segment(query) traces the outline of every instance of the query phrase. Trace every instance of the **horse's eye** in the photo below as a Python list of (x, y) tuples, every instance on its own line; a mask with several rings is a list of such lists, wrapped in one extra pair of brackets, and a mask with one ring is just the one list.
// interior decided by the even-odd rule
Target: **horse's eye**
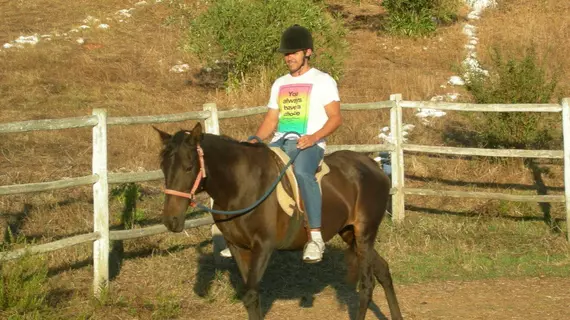
[(187, 172), (191, 172), (192, 171), (192, 167), (188, 167), (184, 170)]

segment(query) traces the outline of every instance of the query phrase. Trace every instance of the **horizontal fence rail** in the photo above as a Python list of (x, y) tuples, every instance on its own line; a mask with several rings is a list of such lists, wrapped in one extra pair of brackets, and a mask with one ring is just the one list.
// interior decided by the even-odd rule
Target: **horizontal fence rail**
[(406, 151), (410, 151), (423, 153), (444, 154), (452, 155), (475, 156), (506, 157), (544, 158), (555, 159), (563, 159), (564, 155), (563, 151), (555, 150), (540, 150), (500, 149), (467, 148), (436, 146), (432, 146), (409, 144), (404, 144), (402, 148)]
[(60, 119), (38, 120), (34, 120), (4, 124), (0, 124), (0, 133), (10, 133), (45, 130), (57, 130), (73, 128), (92, 127), (98, 123), (98, 120), (96, 116), (87, 116), (83, 117), (79, 117)]
[(562, 106), (557, 104), (482, 104), (460, 103), (433, 102), (427, 101), (401, 101), (400, 103), (403, 108), (435, 109), (442, 110), (465, 111), (472, 112), (476, 111), (481, 112), (562, 112)]
[(0, 195), (5, 195), (25, 193), (45, 191), (53, 190), (86, 185), (90, 185), (98, 181), (98, 176), (94, 175), (66, 179), (62, 180), (38, 183), (18, 184), (16, 185), (0, 186)]
[[(19, 249), (7, 252), (0, 252), (0, 261), (6, 261), (16, 259), (28, 254), (45, 253), (65, 248), (98, 240), (101, 237), (99, 233), (94, 232), (92, 233), (82, 234), (51, 242)], [(150, 236), (166, 232), (167, 230), (165, 226), (161, 224), (138, 229), (123, 230), (117, 231), (110, 231), (110, 240), (114, 241), (134, 239), (144, 237)], [(210, 216), (205, 218), (189, 219), (185, 221), (184, 229), (190, 229), (206, 225), (210, 225), (214, 222), (212, 217)]]
[(88, 242), (92, 242), (100, 238), (100, 234), (95, 232), (70, 237), (52, 242), (28, 247), (6, 252), (0, 252), (0, 261), (6, 261), (19, 258), (27, 254), (45, 253), (69, 247)]
[(177, 114), (149, 116), (125, 117), (112, 117), (108, 119), (107, 124), (110, 125), (127, 125), (144, 124), (165, 123), (178, 122), (190, 120), (205, 120), (210, 116), (210, 112), (202, 111), (197, 111), (191, 112)]
[(404, 193), (407, 195), (439, 196), (453, 197), (458, 198), (472, 198), (494, 200), (502, 200), (524, 202), (556, 202), (560, 203), (565, 201), (564, 195), (519, 195), (499, 193), (480, 192), (470, 191), (458, 191), (436, 190), (430, 189), (408, 188), (404, 188)]
[[(561, 105), (553, 104), (488, 104), (450, 103), (402, 100), (400, 95), (391, 95), (389, 101), (348, 104), (341, 104), (341, 111), (360, 111), (390, 109), (390, 130), (394, 137), (390, 144), (327, 145), (326, 153), (344, 150), (367, 153), (390, 152), (392, 167), (392, 186), (390, 190), (392, 197), (392, 220), (399, 221), (404, 219), (404, 195), (436, 196), (530, 202), (543, 202), (566, 203), (567, 237), (570, 221), (570, 98), (563, 99)], [(0, 133), (13, 133), (42, 130), (58, 130), (72, 128), (93, 127), (93, 171), (91, 175), (46, 182), (0, 186), (0, 195), (7, 195), (46, 191), (88, 185), (92, 185), (94, 192), (94, 232), (73, 236), (48, 243), (31, 246), (7, 252), (0, 252), (0, 261), (16, 259), (28, 253), (32, 254), (49, 252), (84, 243), (93, 242), (94, 276), (94, 292), (97, 296), (108, 283), (108, 259), (109, 241), (118, 241), (146, 237), (166, 232), (165, 225), (155, 225), (139, 229), (123, 230), (110, 230), (108, 207), (108, 184), (116, 184), (160, 180), (164, 178), (161, 170), (121, 173), (107, 172), (106, 136), (108, 126), (178, 122), (190, 120), (204, 120), (207, 133), (219, 134), (219, 119), (228, 119), (263, 114), (268, 110), (265, 106), (233, 110), (217, 110), (216, 104), (208, 103), (203, 106), (203, 111), (194, 111), (176, 114), (127, 117), (107, 117), (105, 110), (94, 109), (92, 116), (47, 120), (34, 120), (0, 124)], [(513, 150), (432, 146), (403, 143), (402, 120), (403, 108), (429, 108), (433, 109), (478, 112), (561, 112), (562, 116), (564, 143), (564, 150)], [(404, 151), (411, 152), (465, 156), (516, 157), (558, 159), (564, 159), (564, 179), (565, 191), (564, 195), (524, 195), (499, 193), (411, 188), (404, 187)], [(212, 216), (186, 220), (184, 228), (188, 229), (213, 224)]]

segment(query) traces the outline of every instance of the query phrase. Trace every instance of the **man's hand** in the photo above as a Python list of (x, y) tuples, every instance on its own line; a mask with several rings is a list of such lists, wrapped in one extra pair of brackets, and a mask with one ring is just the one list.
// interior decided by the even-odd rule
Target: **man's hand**
[(300, 137), (297, 142), (297, 148), (301, 149), (305, 149), (310, 147), (316, 144), (318, 140), (316, 136), (312, 135), (305, 135), (301, 137)]

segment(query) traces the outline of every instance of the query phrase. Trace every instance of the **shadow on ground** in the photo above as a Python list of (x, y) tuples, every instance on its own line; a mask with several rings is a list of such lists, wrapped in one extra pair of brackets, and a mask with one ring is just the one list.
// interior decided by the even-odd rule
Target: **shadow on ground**
[[(295, 251), (275, 251), (261, 282), (261, 295), (262, 311), (264, 315), (268, 313), (276, 300), (298, 300), (299, 308), (311, 308), (315, 302), (316, 296), (326, 288), (331, 288), (335, 291), (336, 297), (340, 310), (348, 312), (350, 319), (355, 319), (358, 306), (358, 296), (355, 286), (347, 283), (347, 268), (345, 262), (344, 249), (328, 247), (325, 258), (320, 264), (306, 264), (302, 262), (301, 252)], [(240, 298), (244, 287), (235, 262), (231, 259), (224, 259), (216, 263), (213, 254), (202, 254), (198, 260), (199, 269), (196, 282), (194, 286), (195, 293), (202, 297), (206, 296), (215, 278), (217, 272), (228, 272), (233, 287)], [(372, 301), (369, 306), (368, 319), (387, 319), (378, 306)]]

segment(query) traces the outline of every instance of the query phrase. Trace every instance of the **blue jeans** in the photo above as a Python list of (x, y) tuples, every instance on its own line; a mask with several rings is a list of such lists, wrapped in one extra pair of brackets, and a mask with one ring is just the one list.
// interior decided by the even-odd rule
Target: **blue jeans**
[[(300, 192), (304, 202), (305, 210), (308, 216), (309, 226), (313, 229), (322, 227), (321, 226), (322, 197), (315, 175), (319, 165), (324, 156), (324, 149), (315, 144), (313, 146), (300, 151), (293, 164), (294, 173), (299, 185)], [(278, 140), (270, 146), (279, 146), (292, 158), (297, 150), (297, 140)]]

